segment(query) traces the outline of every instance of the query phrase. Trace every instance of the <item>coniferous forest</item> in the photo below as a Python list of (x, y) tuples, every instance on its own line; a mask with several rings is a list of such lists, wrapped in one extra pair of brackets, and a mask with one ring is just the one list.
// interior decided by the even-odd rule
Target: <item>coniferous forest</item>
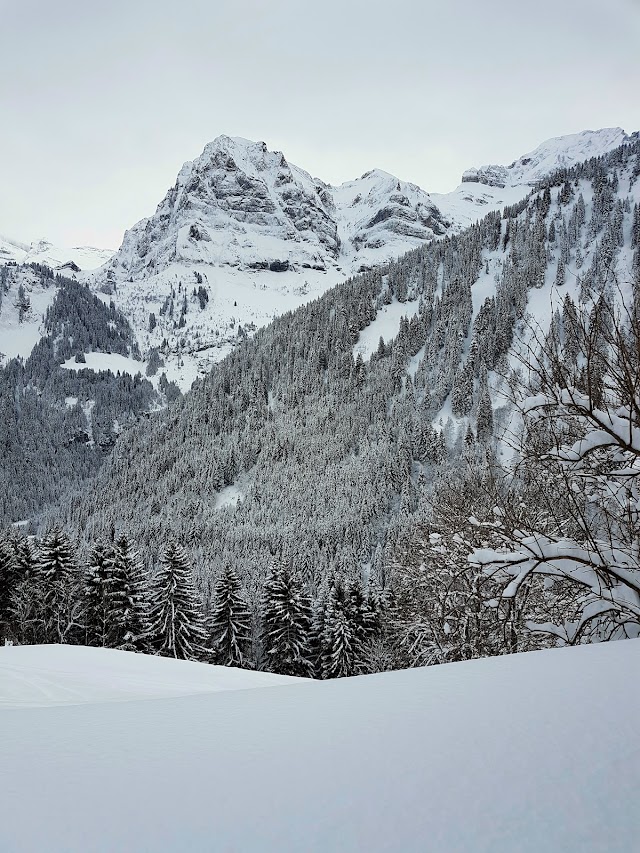
[(0, 2), (0, 519), (0, 853), (212, 853), (632, 853), (640, 837), (640, 343), (640, 3), (539, 2), (265, 3), (254, 0), (98, 3)]
[[(542, 180), (519, 204), (490, 214), (458, 235), (432, 240), (398, 260), (358, 275), (239, 342), (231, 354), (184, 395), (158, 392), (146, 378), (63, 371), (59, 365), (89, 348), (136, 354), (127, 319), (75, 282), (64, 282), (46, 318), (46, 334), (28, 359), (9, 362), (0, 375), (4, 456), (1, 510), (6, 527), (0, 543), (0, 633), (14, 643), (79, 643), (319, 678), (332, 678), (639, 634), (640, 571), (637, 496), (640, 273), (640, 145), (637, 141)], [(395, 302), (408, 306), (397, 333), (365, 357), (355, 349), (361, 333)], [(93, 400), (90, 431), (82, 406)], [(46, 268), (30, 268), (28, 275), (52, 276)], [(3, 276), (27, 273), (5, 267)]]

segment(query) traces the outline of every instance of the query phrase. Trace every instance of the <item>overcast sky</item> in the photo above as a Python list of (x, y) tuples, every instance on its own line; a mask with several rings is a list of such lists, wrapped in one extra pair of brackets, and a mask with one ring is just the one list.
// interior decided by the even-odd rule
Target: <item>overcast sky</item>
[(196, 157), (206, 143), (221, 133), (262, 141), (325, 182), (339, 183), (377, 166), (434, 192), (454, 189), (464, 168), (487, 163), (508, 163), (549, 137), (607, 126), (640, 129), (640, 0), (383, 0), (297, 0), (125, 0), (0, 0), (0, 233), (27, 241), (41, 236), (65, 246), (84, 244), (118, 248), (124, 229), (153, 212), (184, 161)]

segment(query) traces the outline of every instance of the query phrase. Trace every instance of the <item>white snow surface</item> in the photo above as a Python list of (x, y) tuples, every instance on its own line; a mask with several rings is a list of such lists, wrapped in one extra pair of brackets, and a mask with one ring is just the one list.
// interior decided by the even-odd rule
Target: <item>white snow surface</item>
[[(59, 247), (44, 239), (37, 240), (30, 243), (26, 243), (4, 236), (0, 234), (0, 264), (9, 262), (24, 263), (37, 263), (45, 265), (55, 270), (70, 262), (74, 263), (82, 270), (88, 271), (96, 269), (103, 265), (115, 252), (110, 249), (99, 249), (94, 247), (82, 246), (67, 248)], [(73, 272), (67, 269), (61, 271), (72, 277)]]
[[(0, 848), (4, 851), (223, 851), (390, 851), (444, 853), (511, 853), (635, 851), (640, 831), (640, 736), (638, 725), (640, 641), (632, 641), (550, 650), (328, 682), (301, 681), (273, 689), (260, 688), (115, 702), (112, 695), (79, 705), (20, 707), (20, 689), (29, 695), (29, 666), (22, 664), (23, 680), (16, 676), (24, 656), (35, 655), (31, 673), (44, 649), (3, 649), (2, 661), (13, 661), (14, 708), (0, 713)], [(132, 656), (144, 685), (153, 680), (152, 670), (167, 663), (175, 673), (198, 665)], [(127, 655), (69, 648), (55, 649), (59, 670), (74, 669), (78, 656)], [(55, 676), (48, 666), (48, 687), (56, 693)], [(114, 674), (103, 669), (105, 694)], [(100, 668), (92, 665), (91, 678), (100, 681)], [(237, 673), (239, 678), (256, 679), (257, 673)]]
[(383, 305), (372, 322), (359, 333), (358, 341), (353, 345), (353, 355), (355, 359), (360, 354), (364, 361), (368, 360), (377, 349), (381, 337), (386, 344), (398, 334), (402, 317), (410, 318), (417, 314), (419, 307), (419, 300), (413, 300), (402, 303), (395, 299), (388, 305)]
[(268, 673), (250, 671), (108, 649), (61, 645), (0, 647), (0, 710), (99, 703), (128, 700), (153, 699), (290, 684), (302, 680)]
[(85, 354), (85, 363), (76, 362), (75, 358), (71, 358), (64, 362), (61, 367), (67, 369), (76, 371), (87, 369), (97, 372), (104, 371), (108, 371), (116, 375), (117, 373), (130, 375), (133, 377), (140, 372), (144, 377), (146, 367), (145, 363), (135, 359), (116, 353), (89, 352)]

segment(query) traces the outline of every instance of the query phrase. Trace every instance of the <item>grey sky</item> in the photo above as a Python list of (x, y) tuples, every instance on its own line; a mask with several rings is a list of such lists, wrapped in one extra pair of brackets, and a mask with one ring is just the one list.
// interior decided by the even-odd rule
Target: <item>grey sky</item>
[(311, 3), (288, 0), (135, 0), (103, 2), (67, 0), (0, 0), (0, 233), (27, 240), (42, 236), (64, 245), (90, 244), (118, 248), (124, 229), (153, 211), (184, 161), (198, 155), (205, 143), (221, 133), (263, 140), (297, 164), (332, 184), (355, 177), (372, 167), (383, 168), (432, 192), (454, 189), (464, 168), (489, 162), (508, 163), (547, 138), (588, 128), (623, 126), (628, 132), (640, 128), (638, 49), (640, 45), (640, 0), (437, 0), (327, 0)]

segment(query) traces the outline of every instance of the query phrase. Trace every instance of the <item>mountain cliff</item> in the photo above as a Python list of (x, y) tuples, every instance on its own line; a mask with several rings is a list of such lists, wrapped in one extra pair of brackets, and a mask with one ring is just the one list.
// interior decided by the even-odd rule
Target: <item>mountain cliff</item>
[(377, 168), (339, 186), (332, 186), (287, 161), (282, 153), (269, 151), (265, 143), (222, 135), (207, 145), (199, 157), (185, 164), (153, 215), (127, 230), (121, 248), (104, 267), (88, 276), (91, 286), (110, 295), (133, 323), (143, 353), (160, 347), (170, 375), (184, 389), (230, 351), (239, 338), (314, 297), (351, 275), (385, 264), (430, 239), (456, 234), (486, 213), (521, 200), (539, 179), (567, 166), (605, 153), (629, 138), (621, 129), (608, 129), (552, 139), (507, 167), (491, 166), (465, 172), (461, 186), (447, 195), (430, 194)]
[[(108, 266), (116, 279), (149, 277), (177, 262), (188, 265), (203, 264), (280, 272), (290, 269), (323, 271), (337, 265), (349, 273), (362, 263), (360, 255), (370, 264), (384, 261), (417, 242), (446, 232), (449, 225), (423, 190), (379, 170), (368, 172), (359, 179), (334, 188), (287, 161), (282, 153), (269, 151), (264, 143), (222, 136), (207, 145), (198, 159), (185, 163), (153, 216), (138, 223), (126, 233), (122, 245)], [(396, 237), (403, 241), (399, 248)]]

